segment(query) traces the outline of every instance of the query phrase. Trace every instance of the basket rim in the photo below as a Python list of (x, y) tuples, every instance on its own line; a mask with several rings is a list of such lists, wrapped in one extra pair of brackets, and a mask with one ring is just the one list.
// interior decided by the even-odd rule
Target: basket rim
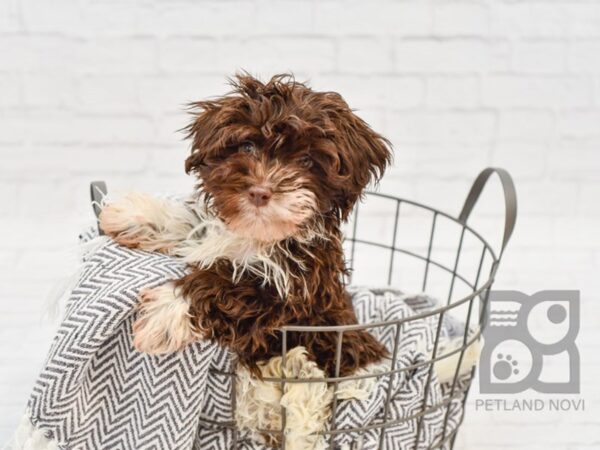
[[(457, 217), (452, 216), (451, 214), (430, 206), (411, 200), (405, 198), (373, 191), (365, 191), (365, 194), (387, 199), (402, 203), (406, 203), (417, 207), (425, 209), (442, 216), (458, 224), (462, 227), (470, 232), (477, 237), (490, 253), (494, 262), (497, 262), (499, 259), (492, 247), (483, 236), (472, 227), (464, 221), (462, 221)], [(360, 203), (357, 203), (356, 208), (358, 210)], [(348, 238), (349, 241), (354, 239)]]

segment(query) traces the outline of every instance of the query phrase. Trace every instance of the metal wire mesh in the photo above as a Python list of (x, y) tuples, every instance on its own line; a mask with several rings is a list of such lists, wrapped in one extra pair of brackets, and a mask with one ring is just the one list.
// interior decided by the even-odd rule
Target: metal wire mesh
[[(485, 325), (485, 314), (488, 295), (504, 250), (512, 233), (516, 218), (516, 195), (510, 175), (502, 169), (488, 168), (482, 172), (475, 181), (459, 216), (455, 217), (436, 209), (405, 199), (377, 193), (367, 193), (365, 202), (356, 208), (347, 229), (345, 244), (351, 276), (347, 283), (354, 283), (359, 275), (372, 282), (372, 276), (386, 276), (382, 284), (398, 286), (409, 291), (408, 283), (424, 292), (437, 291), (434, 295), (441, 303), (434, 309), (397, 320), (359, 325), (318, 327), (310, 326), (286, 326), (281, 329), (283, 366), (288, 352), (288, 334), (293, 333), (336, 333), (335, 377), (304, 379), (267, 378), (263, 381), (281, 383), (282, 391), (287, 383), (303, 383), (326, 382), (334, 386), (331, 421), (325, 434), (330, 449), (334, 449), (334, 439), (337, 434), (363, 432), (370, 430), (379, 430), (379, 449), (383, 448), (386, 430), (409, 420), (417, 420), (413, 449), (424, 448), (418, 444), (423, 434), (423, 420), (425, 416), (445, 407), (442, 432), (428, 449), (452, 448), (459, 428), (464, 418), (464, 407), (475, 368), (471, 372), (471, 376), (458, 377), (466, 349), (479, 338)], [(340, 363), (345, 332), (360, 330), (372, 330), (379, 327), (391, 327), (394, 331), (394, 346), (390, 356), (391, 362), (390, 369), (381, 373), (357, 376), (340, 377)], [(338, 429), (335, 422), (338, 399), (335, 393), (340, 381), (387, 377), (388, 383), (383, 419), (357, 428)], [(501, 249), (497, 254), (484, 238), (466, 223), (470, 213), (489, 177), (493, 172), (499, 175), (504, 190), (506, 219)], [(430, 359), (405, 367), (395, 367), (403, 324), (431, 316), (437, 317), (434, 346)], [(419, 413), (407, 417), (393, 418), (390, 414), (390, 403), (392, 399), (392, 377), (425, 365), (429, 370)], [(452, 381), (447, 385), (443, 401), (427, 405), (434, 369), (434, 363), (460, 353)], [(465, 321), (461, 346), (439, 355), (439, 343), (443, 320), (448, 313)], [(402, 242), (403, 223), (425, 232), (424, 242)], [(448, 429), (451, 402), (461, 402), (462, 410), (458, 423), (453, 429)], [(282, 406), (282, 424), (280, 430), (261, 430), (266, 434), (278, 435), (281, 448), (285, 449), (286, 410)], [(233, 431), (233, 448), (238, 448), (238, 432), (234, 421), (215, 424)], [(231, 401), (234, 414), (236, 405), (235, 385), (232, 381)], [(388, 233), (381, 228), (384, 224), (392, 226)], [(374, 203), (378, 204), (370, 213), (367, 208)], [(234, 371), (228, 376), (236, 377)]]

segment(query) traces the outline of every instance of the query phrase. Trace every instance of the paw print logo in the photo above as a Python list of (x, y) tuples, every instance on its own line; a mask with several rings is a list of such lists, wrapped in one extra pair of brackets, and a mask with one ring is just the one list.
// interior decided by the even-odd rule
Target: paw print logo
[[(579, 330), (579, 291), (541, 291), (531, 296), (515, 291), (491, 291), (488, 299), (487, 310), (488, 324), (483, 334), (484, 340), (480, 364), (480, 393), (502, 394), (518, 393), (528, 389), (532, 389), (542, 393), (579, 393), (579, 352), (574, 342)], [(568, 364), (557, 364), (566, 371), (554, 382), (544, 371), (544, 363), (552, 364), (554, 359), (568, 362)]]
[(500, 352), (497, 356), (497, 360), (493, 367), (493, 373), (496, 378), (500, 380), (508, 380), (511, 376), (519, 374), (518, 364), (517, 360), (512, 358), (512, 355), (509, 354), (505, 356)]

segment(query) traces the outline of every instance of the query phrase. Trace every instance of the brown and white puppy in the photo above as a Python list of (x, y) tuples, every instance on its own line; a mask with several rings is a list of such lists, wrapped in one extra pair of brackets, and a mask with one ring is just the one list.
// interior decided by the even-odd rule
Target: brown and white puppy
[[(172, 352), (197, 339), (214, 339), (235, 352), (244, 366), (258, 373), (257, 363), (281, 354), (282, 347), (280, 327), (293, 324), (319, 326), (356, 324), (357, 320), (342, 280), (346, 272), (340, 226), (348, 217), (367, 185), (380, 177), (391, 158), (390, 143), (356, 116), (339, 94), (332, 92), (317, 92), (287, 75), (277, 75), (265, 84), (248, 75), (239, 75), (233, 83), (234, 91), (218, 99), (193, 103), (194, 120), (187, 129), (192, 142), (192, 153), (185, 162), (186, 171), (198, 175), (197, 196), (185, 205), (134, 193), (105, 207), (100, 217), (102, 229), (122, 245), (182, 256), (191, 269), (183, 278), (141, 293), (139, 315), (134, 327), (134, 344), (141, 351), (152, 353)], [(366, 331), (344, 332), (340, 372), (343, 377), (385, 356), (385, 348)], [(287, 347), (305, 346), (310, 356), (331, 376), (335, 376), (336, 332), (289, 333)]]

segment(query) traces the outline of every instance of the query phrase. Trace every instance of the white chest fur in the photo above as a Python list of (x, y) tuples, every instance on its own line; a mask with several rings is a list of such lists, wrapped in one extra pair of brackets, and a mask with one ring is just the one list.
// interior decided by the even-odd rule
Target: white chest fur
[(267, 243), (237, 235), (229, 230), (223, 221), (199, 208), (195, 211), (199, 218), (198, 223), (183, 241), (177, 247), (175, 253), (182, 258), (189, 264), (205, 269), (211, 267), (219, 260), (225, 259), (231, 263), (233, 268), (233, 281), (238, 282), (244, 273), (250, 273), (264, 279), (265, 284), (272, 284), (281, 296), (285, 296), (289, 292), (290, 283), (288, 271), (281, 261), (281, 256), (286, 254), (283, 245), (277, 242)]

